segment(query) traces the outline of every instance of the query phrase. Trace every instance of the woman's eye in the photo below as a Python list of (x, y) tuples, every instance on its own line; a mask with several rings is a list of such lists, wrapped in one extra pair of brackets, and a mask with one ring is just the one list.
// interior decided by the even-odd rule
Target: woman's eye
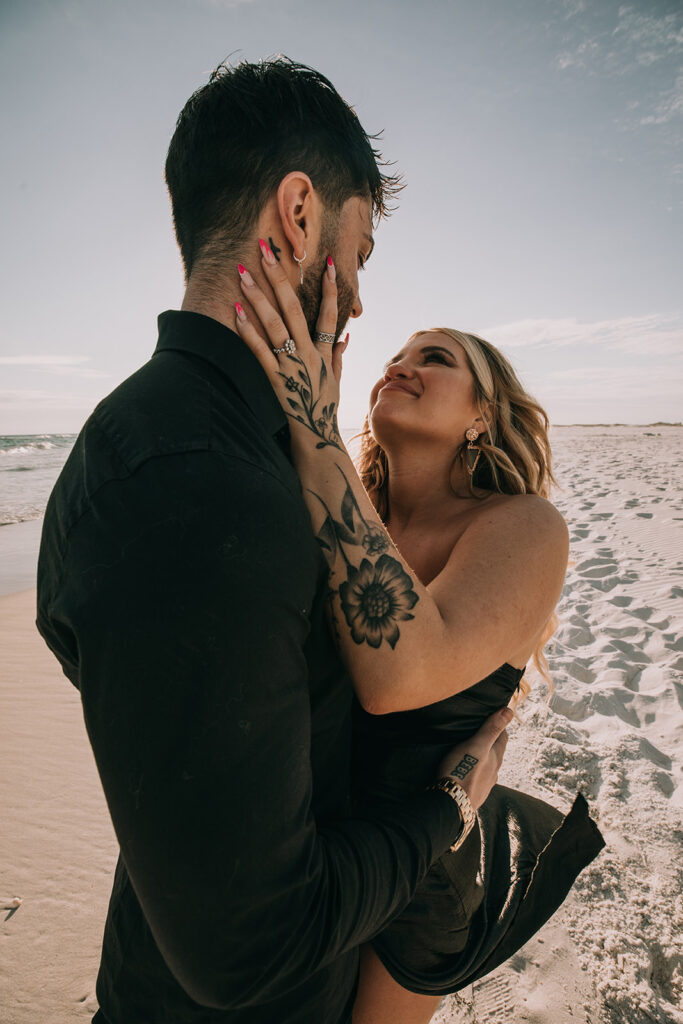
[(448, 365), (447, 361), (445, 357), (439, 353), (433, 353), (426, 353), (424, 359), (425, 357), (425, 362), (434, 360), (444, 365)]
[(360, 271), (364, 270), (366, 261), (364, 257), (359, 253), (358, 255), (359, 269)]

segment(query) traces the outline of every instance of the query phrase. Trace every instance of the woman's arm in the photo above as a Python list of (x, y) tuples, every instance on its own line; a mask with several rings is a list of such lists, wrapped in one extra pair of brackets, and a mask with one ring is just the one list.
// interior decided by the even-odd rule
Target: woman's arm
[[(427, 588), (420, 582), (400, 554), (367, 496), (337, 430), (339, 360), (326, 343), (313, 345), (298, 300), (281, 267), (263, 260), (263, 267), (280, 305), (278, 313), (247, 274), (242, 278), (243, 288), (269, 342), (262, 337), (255, 323), (238, 310), (237, 329), (262, 364), (290, 420), (293, 453), (315, 534), (330, 568), (331, 603), (341, 652), (362, 705), (375, 715), (423, 706), (467, 688), (500, 666), (527, 636), (532, 641), (542, 631), (560, 596), (567, 559), (567, 532), (563, 519), (550, 503), (537, 496), (513, 496), (480, 516), (461, 538), (443, 570)], [(333, 268), (324, 273), (320, 331), (336, 323), (336, 292)], [(274, 354), (288, 336), (294, 340), (297, 351)]]

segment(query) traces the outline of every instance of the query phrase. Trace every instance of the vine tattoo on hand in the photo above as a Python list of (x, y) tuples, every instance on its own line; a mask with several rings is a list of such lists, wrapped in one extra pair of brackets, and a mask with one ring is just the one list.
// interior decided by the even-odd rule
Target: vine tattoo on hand
[(465, 754), (459, 763), (451, 770), (449, 774), (461, 780), (465, 778), (477, 763), (479, 759), (469, 754)]
[[(343, 469), (338, 467), (346, 485), (342, 500), (339, 520), (334, 516), (320, 495), (311, 491), (324, 508), (326, 516), (316, 538), (331, 565), (339, 554), (345, 566), (346, 578), (332, 594), (338, 597), (354, 642), (359, 645), (365, 642), (372, 648), (379, 648), (384, 639), (394, 649), (400, 636), (398, 622), (414, 619), (411, 611), (419, 600), (410, 576), (404, 569), (400, 561), (387, 553), (390, 541), (385, 531), (365, 519)], [(357, 566), (350, 560), (346, 548), (362, 548), (366, 555)]]
[[(300, 423), (319, 438), (316, 448), (320, 449), (329, 446), (343, 452), (337, 419), (336, 403), (332, 402), (319, 409), (320, 399), (314, 399), (314, 390), (307, 366), (296, 354), (288, 354), (287, 358), (297, 366), (296, 375), (279, 373), (292, 397), (287, 397), (287, 402), (292, 411), (286, 414)], [(321, 393), (327, 377), (327, 370), (324, 361), (321, 364), (317, 393)]]

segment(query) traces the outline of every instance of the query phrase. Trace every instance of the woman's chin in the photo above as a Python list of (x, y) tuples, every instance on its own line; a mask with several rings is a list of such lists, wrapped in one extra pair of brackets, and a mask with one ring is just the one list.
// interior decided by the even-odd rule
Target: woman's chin
[[(383, 446), (382, 437), (388, 437), (397, 433), (401, 433), (410, 428), (411, 422), (410, 418), (398, 407), (398, 403), (385, 402), (379, 399), (374, 405), (368, 416), (370, 428), (377, 441)], [(413, 420), (413, 429), (415, 425)]]

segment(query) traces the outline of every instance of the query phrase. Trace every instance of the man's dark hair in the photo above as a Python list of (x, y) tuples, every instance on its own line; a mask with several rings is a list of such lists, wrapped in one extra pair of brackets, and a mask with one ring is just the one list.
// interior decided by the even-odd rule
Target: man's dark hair
[(243, 242), (268, 199), (273, 195), (283, 177), (292, 170), (307, 173), (329, 212), (338, 213), (346, 200), (356, 194), (370, 197), (375, 221), (391, 212), (390, 201), (401, 188), (399, 177), (382, 173), (385, 163), (361, 125), (356, 114), (324, 75), (307, 66), (279, 56), (256, 63), (221, 64), (211, 75), (209, 82), (192, 95), (180, 114), (168, 152), (165, 173), (172, 204), (175, 229), (187, 278), (197, 261), (220, 264)]

